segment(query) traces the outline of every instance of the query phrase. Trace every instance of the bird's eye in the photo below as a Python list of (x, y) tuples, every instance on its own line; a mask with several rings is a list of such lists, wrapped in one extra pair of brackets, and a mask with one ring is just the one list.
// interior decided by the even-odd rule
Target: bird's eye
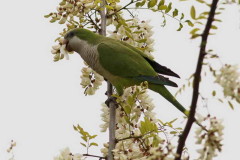
[(68, 36), (69, 38), (70, 36), (70, 38), (74, 36), (74, 33), (72, 32), (70, 32)]

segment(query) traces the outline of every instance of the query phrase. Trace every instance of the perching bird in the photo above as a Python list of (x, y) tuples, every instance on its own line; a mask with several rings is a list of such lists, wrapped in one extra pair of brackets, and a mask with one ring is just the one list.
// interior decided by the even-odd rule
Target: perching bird
[(164, 86), (165, 85), (177, 87), (176, 83), (175, 83), (164, 77), (159, 74), (161, 74), (170, 76), (179, 77), (178, 75), (166, 67), (159, 64), (147, 55), (141, 51), (130, 45), (124, 42), (120, 41), (97, 34), (85, 29), (79, 28), (70, 31), (65, 35), (63, 44), (66, 44), (66, 50), (70, 52), (73, 51), (77, 52), (90, 67), (109, 81), (116, 89), (119, 95), (122, 95), (124, 88), (135, 85), (138, 85), (142, 82), (147, 81), (150, 89), (160, 94), (182, 112), (187, 115), (187, 111)]

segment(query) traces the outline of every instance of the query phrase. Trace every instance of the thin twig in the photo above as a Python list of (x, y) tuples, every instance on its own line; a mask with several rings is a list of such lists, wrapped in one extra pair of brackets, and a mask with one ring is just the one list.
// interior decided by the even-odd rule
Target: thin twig
[(144, 137), (144, 136), (152, 133), (153, 132), (155, 131), (150, 131), (142, 135), (136, 136), (131, 136), (120, 139), (116, 139), (116, 142), (125, 141), (123, 140), (132, 139), (138, 139)]
[(186, 140), (193, 124), (195, 120), (195, 114), (197, 105), (197, 101), (199, 96), (199, 88), (201, 77), (201, 72), (203, 64), (203, 61), (206, 54), (206, 46), (209, 34), (212, 24), (212, 23), (214, 20), (215, 13), (217, 6), (219, 0), (213, 0), (212, 2), (210, 11), (205, 28), (203, 32), (202, 37), (199, 54), (198, 61), (196, 69), (194, 76), (193, 87), (193, 93), (192, 100), (189, 117), (183, 132), (181, 136), (179, 138), (179, 142), (177, 150), (178, 157), (175, 158), (175, 160), (181, 160), (181, 157), (183, 149), (185, 145)]
[(140, 0), (133, 1), (135, 0), (131, 0), (128, 4), (118, 10), (117, 10), (113, 13), (107, 15), (107, 17), (111, 17), (111, 16), (116, 14), (118, 12), (124, 9), (125, 9), (130, 5), (139, 1)]
[(100, 28), (99, 27), (94, 21), (91, 16), (92, 15), (87, 14), (90, 21), (99, 31)]
[[(161, 12), (161, 13), (170, 17), (176, 20), (180, 23), (183, 23), (181, 20), (175, 17), (174, 17), (171, 15), (167, 13), (165, 13), (161, 10), (158, 11)], [(148, 10), (150, 8), (125, 8), (126, 10), (135, 9), (144, 9)]]
[(83, 154), (83, 156), (93, 157), (101, 159), (106, 159), (106, 157), (103, 157), (89, 154)]

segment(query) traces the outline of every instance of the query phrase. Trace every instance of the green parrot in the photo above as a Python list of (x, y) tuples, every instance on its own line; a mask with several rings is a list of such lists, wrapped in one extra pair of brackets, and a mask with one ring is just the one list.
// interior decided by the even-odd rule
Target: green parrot
[(118, 94), (122, 96), (124, 88), (135, 85), (138, 85), (142, 82), (147, 81), (149, 89), (153, 90), (161, 95), (171, 103), (178, 109), (186, 115), (188, 115), (188, 112), (175, 98), (167, 89), (164, 85), (172, 86), (177, 88), (177, 84), (162, 76), (160, 74), (181, 78), (178, 75), (166, 67), (159, 64), (146, 54), (132, 46), (124, 42), (110, 38), (97, 34), (85, 29), (78, 28), (70, 31), (65, 35), (63, 44), (66, 44), (66, 50), (70, 52), (73, 51), (77, 52), (88, 65), (94, 70), (105, 78), (115, 87)]

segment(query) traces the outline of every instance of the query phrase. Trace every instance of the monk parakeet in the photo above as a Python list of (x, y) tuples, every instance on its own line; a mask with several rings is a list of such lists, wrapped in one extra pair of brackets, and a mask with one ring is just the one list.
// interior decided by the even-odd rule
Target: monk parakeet
[(172, 86), (177, 88), (177, 84), (159, 74), (177, 77), (179, 78), (179, 76), (168, 68), (157, 63), (153, 59), (143, 52), (128, 44), (124, 42), (110, 38), (97, 34), (85, 29), (79, 28), (70, 31), (65, 35), (63, 44), (66, 44), (66, 50), (70, 52), (73, 51), (77, 52), (90, 67), (109, 81), (115, 87), (118, 94), (122, 96), (124, 88), (135, 85), (138, 85), (142, 82), (147, 81), (149, 89), (153, 90), (161, 95), (171, 103), (178, 109), (185, 114), (187, 114), (187, 110), (178, 102), (172, 94), (168, 91), (164, 85)]

